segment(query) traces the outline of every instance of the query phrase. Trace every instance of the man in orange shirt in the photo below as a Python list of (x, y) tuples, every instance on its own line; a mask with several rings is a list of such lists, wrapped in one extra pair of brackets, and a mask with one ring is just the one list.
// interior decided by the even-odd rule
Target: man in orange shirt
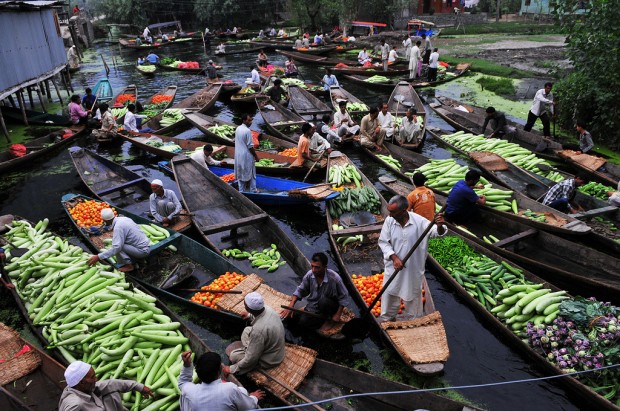
[(435, 197), (433, 191), (424, 185), (427, 179), (423, 173), (415, 173), (412, 178), (415, 188), (407, 197), (409, 205), (408, 210), (420, 215), (430, 221), (432, 221), (435, 215)]
[(331, 147), (328, 141), (315, 132), (317, 130), (312, 123), (306, 123), (302, 125), (302, 134), (298, 142), (298, 152), (297, 159), (292, 164), (292, 166), (302, 166), (311, 167), (316, 162), (320, 162), (319, 166), (323, 167), (326, 163), (326, 161), (323, 157), (331, 152)]

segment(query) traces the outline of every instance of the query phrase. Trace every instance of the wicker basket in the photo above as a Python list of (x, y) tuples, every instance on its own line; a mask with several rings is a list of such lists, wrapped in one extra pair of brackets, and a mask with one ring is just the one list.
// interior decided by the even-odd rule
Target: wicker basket
[(280, 384), (262, 374), (262, 372), (285, 384), (289, 387), (295, 390), (299, 387), (313, 366), (317, 352), (309, 348), (290, 344), (286, 344), (286, 350), (285, 357), (282, 363), (276, 367), (266, 370), (260, 370), (263, 372), (253, 371), (248, 373), (248, 377), (252, 379), (256, 384), (264, 387), (277, 396), (282, 397), (286, 397), (292, 393)]
[(446, 335), (441, 315), (438, 310), (425, 316), (410, 321), (388, 322), (382, 323), (381, 326), (387, 333), (401, 355), (411, 364), (420, 364), (441, 362), (445, 362), (449, 356), (449, 349)]
[(508, 164), (504, 158), (495, 153), (489, 152), (472, 152), (468, 155), (479, 165), (484, 168), (490, 171), (499, 171), (508, 170)]
[(321, 335), (325, 337), (331, 337), (341, 332), (342, 329), (347, 322), (356, 317), (352, 311), (345, 307), (341, 315), (341, 322), (336, 323), (332, 321), (327, 321), (317, 332)]
[(4, 385), (14, 381), (28, 374), (38, 367), (41, 363), (41, 359), (37, 351), (31, 350), (16, 357), (15, 355), (22, 349), (25, 344), (17, 332), (0, 322), (0, 360), (6, 360), (0, 363), (0, 385)]
[(239, 315), (245, 312), (244, 299), (247, 294), (255, 291), (261, 294), (264, 300), (265, 304), (279, 313), (281, 305), (288, 305), (291, 300), (291, 296), (282, 293), (263, 283), (264, 280), (254, 273), (248, 276), (236, 286), (232, 289), (242, 291), (242, 294), (226, 294), (215, 304), (222, 310), (230, 312)]
[(573, 161), (583, 166), (584, 167), (595, 171), (606, 163), (606, 159), (586, 154), (577, 154), (576, 151), (570, 150), (563, 150), (558, 153), (561, 157), (569, 158)]

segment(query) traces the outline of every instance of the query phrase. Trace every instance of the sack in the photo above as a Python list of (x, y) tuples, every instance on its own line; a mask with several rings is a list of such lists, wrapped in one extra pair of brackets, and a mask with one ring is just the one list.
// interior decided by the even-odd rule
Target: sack
[(27, 149), (25, 145), (21, 144), (12, 144), (9, 148), (8, 152), (12, 159), (13, 158), (17, 158), (25, 156), (27, 152)]
[(66, 139), (72, 136), (75, 133), (70, 129), (64, 129), (63, 132), (62, 139)]

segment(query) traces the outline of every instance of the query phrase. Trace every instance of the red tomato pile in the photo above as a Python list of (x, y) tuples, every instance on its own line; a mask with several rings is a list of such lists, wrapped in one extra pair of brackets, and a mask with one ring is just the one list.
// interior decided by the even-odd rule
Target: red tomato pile
[(111, 208), (116, 216), (117, 214), (116, 210), (107, 203), (93, 200), (89, 200), (87, 201), (78, 203), (78, 204), (69, 210), (70, 215), (78, 225), (80, 227), (84, 227), (99, 226), (103, 224), (100, 214), (102, 209)]
[(166, 95), (154, 95), (152, 98), (152, 104), (158, 104), (164, 102), (169, 102), (172, 98), (172, 96)]
[[(233, 288), (245, 278), (245, 275), (234, 272), (226, 272), (208, 285), (200, 288), (204, 290), (229, 290)], [(214, 309), (218, 309), (216, 305), (217, 301), (225, 294), (217, 293), (208, 293), (198, 292), (191, 297), (191, 301)]]
[(136, 96), (131, 94), (121, 94), (116, 98), (114, 106), (123, 105), (127, 105), (131, 103), (135, 102)]
[[(354, 285), (360, 292), (367, 306), (369, 306), (382, 288), (384, 273), (380, 273), (369, 276), (365, 276), (353, 274), (352, 279)], [(373, 307), (372, 312), (375, 317), (379, 316), (381, 312), (381, 301), (378, 301), (376, 305)], [(401, 299), (401, 304), (399, 310), (399, 315), (404, 308), (404, 304)], [(424, 296), (425, 292), (423, 289), (421, 294)], [(425, 302), (425, 298), (423, 297), (423, 302)]]
[(229, 173), (231, 174), (227, 174), (220, 177), (220, 179), (227, 183), (229, 183), (235, 180), (235, 174), (233, 173)]

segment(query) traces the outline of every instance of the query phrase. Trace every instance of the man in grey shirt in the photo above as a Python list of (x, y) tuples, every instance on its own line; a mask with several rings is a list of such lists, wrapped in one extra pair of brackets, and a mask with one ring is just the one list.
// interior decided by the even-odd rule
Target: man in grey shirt
[(152, 193), (149, 198), (150, 210), (151, 214), (156, 221), (164, 226), (168, 226), (175, 223), (174, 222), (182, 210), (182, 206), (175, 193), (171, 190), (163, 188), (163, 184), (161, 180), (157, 179), (151, 182)]

